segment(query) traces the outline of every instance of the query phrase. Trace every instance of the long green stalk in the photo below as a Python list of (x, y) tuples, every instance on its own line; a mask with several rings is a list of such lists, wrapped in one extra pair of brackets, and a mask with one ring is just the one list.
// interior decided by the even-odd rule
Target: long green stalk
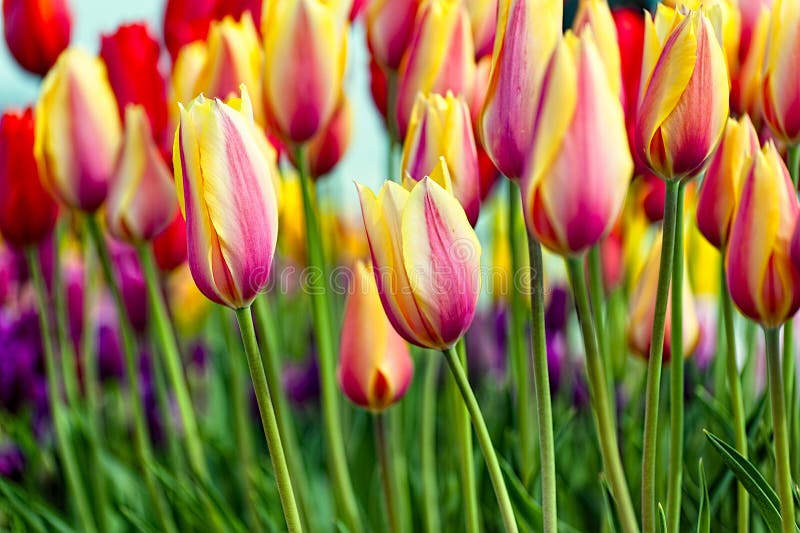
[(469, 383), (468, 379), (455, 348), (451, 347), (442, 351), (471, 417), (473, 426), (483, 453), (491, 481), (497, 498), (506, 533), (516, 533), (518, 530), (509, 496), (505, 484), (499, 462), (480, 408)]
[[(452, 410), (451, 416), (458, 452), (461, 489), (464, 507), (465, 528), (468, 533), (480, 533), (480, 521), (476, 479), (473, 458), (474, 454), (471, 428), (469, 418), (469, 412), (462, 399), (454, 375), (450, 385), (450, 406)], [(461, 354), (458, 345), (455, 350), (461, 365), (465, 366), (467, 362), (465, 357)]]
[(376, 450), (379, 460), (384, 499), (387, 516), (387, 522), (388, 530), (392, 533), (400, 533), (399, 518), (395, 503), (396, 501), (394, 480), (392, 475), (393, 467), (391, 459), (393, 451), (391, 449), (391, 442), (388, 425), (386, 419), (386, 413), (376, 413), (373, 417)]
[(421, 470), (423, 490), (425, 532), (430, 533), (437, 533), (441, 532), (440, 523), (437, 478), (436, 441), (437, 381), (439, 366), (439, 358), (431, 354), (425, 354), (429, 356), (425, 368), (423, 391), (421, 423)]
[(303, 531), (293, 491), (292, 484), (286, 461), (270, 392), (266, 379), (259, 350), (256, 339), (250, 307), (236, 310), (236, 315), (259, 408), (264, 432), (268, 446), (286, 523), (289, 533), (298, 533)]
[(656, 476), (658, 429), (658, 416), (666, 311), (669, 288), (672, 275), (672, 260), (674, 248), (679, 185), (678, 181), (666, 181), (666, 191), (663, 236), (652, 333), (647, 372), (647, 382), (645, 398), (644, 443), (642, 466), (642, 528), (645, 533), (656, 533)]
[(97, 531), (80, 476), (79, 469), (71, 442), (64, 424), (64, 417), (60, 395), (60, 388), (51, 338), (50, 327), (50, 322), (47, 316), (48, 303), (45, 286), (36, 248), (27, 248), (26, 253), (26, 258), (33, 281), (37, 300), (40, 330), (45, 357), (45, 366), (48, 389), (48, 397), (57, 445), (70, 495), (76, 508), (83, 532), (92, 533)]
[(583, 257), (570, 257), (566, 259), (569, 278), (575, 301), (582, 332), (586, 354), (586, 368), (592, 407), (594, 412), (604, 469), (617, 509), (621, 526), (625, 533), (637, 533), (639, 530), (619, 452), (616, 430), (611, 413), (605, 372), (599, 351), (596, 331), (591, 312), (590, 299), (586, 285)]
[(52, 291), (56, 314), (56, 328), (60, 351), (60, 360), (66, 396), (69, 407), (73, 410), (79, 409), (79, 400), (80, 394), (76, 366), (77, 360), (73, 343), (69, 331), (69, 321), (66, 294), (66, 288), (63, 282), (61, 244), (65, 230), (66, 221), (62, 219), (56, 226), (54, 248), (54, 270), (55, 274), (52, 279)]
[(336, 349), (330, 310), (325, 261), (321, 238), (320, 227), (316, 211), (316, 204), (307, 170), (306, 154), (302, 145), (296, 148), (296, 158), (302, 186), (303, 207), (306, 224), (306, 240), (309, 263), (317, 272), (309, 278), (310, 285), (309, 290), (311, 301), (315, 338), (317, 343), (322, 403), (322, 415), (327, 444), (328, 465), (335, 489), (339, 514), (352, 533), (361, 533), (363, 528), (347, 463), (341, 429), (341, 422), (335, 373)]
[(679, 533), (682, 495), (683, 452), (684, 438), (684, 368), (682, 309), (683, 305), (683, 279), (684, 271), (683, 248), (683, 206), (684, 188), (682, 184), (679, 188), (675, 228), (675, 241), (673, 255), (671, 325), (670, 399), (670, 446), (667, 503), (667, 522), (669, 530), (673, 533)]

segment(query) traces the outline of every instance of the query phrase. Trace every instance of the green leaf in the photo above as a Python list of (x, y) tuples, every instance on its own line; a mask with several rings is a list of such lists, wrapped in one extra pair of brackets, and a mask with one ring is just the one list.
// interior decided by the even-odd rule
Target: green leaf
[(762, 517), (771, 531), (776, 532), (781, 531), (780, 503), (775, 492), (755, 466), (741, 455), (732, 447), (708, 431), (703, 430), (709, 441), (728, 467), (752, 497)]
[(614, 507), (612, 503), (613, 498), (611, 494), (611, 489), (607, 479), (602, 473), (600, 477), (601, 491), (605, 511), (606, 525), (609, 532), (616, 533), (617, 529), (614, 518), (615, 516)]
[(708, 486), (702, 458), (699, 458), (698, 466), (701, 494), (698, 513), (697, 529), (697, 533), (710, 533), (710, 501), (708, 491)]
[(659, 523), (659, 529), (661, 533), (668, 533), (667, 522), (665, 513), (662, 505), (659, 501), (658, 507)]

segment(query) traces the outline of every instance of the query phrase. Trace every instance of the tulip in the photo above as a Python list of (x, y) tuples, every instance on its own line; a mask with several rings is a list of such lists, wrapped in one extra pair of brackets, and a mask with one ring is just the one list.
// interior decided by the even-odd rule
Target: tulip
[(109, 231), (112, 236), (133, 244), (151, 240), (161, 233), (174, 218), (178, 207), (174, 201), (175, 189), (173, 178), (154, 141), (144, 108), (135, 105), (131, 105), (126, 108), (123, 144), (115, 170), (110, 183), (108, 200), (106, 206), (106, 218)]
[(43, 240), (54, 228), (58, 213), (58, 207), (41, 183), (34, 153), (34, 121), (32, 108), (27, 108), (24, 112), (8, 111), (0, 118), (0, 233), (6, 241), (16, 247), (31, 245)]
[(365, 18), (369, 48), (373, 59), (383, 68), (390, 71), (396, 71), (399, 67), (404, 54), (409, 44), (414, 27), (417, 13), (421, 0), (370, 0), (365, 13)]
[(35, 111), (35, 152), (43, 182), (57, 200), (69, 207), (89, 212), (96, 210), (105, 199), (109, 180), (113, 171), (121, 141), (121, 129), (116, 99), (110, 86), (103, 62), (78, 49), (69, 49), (62, 54), (53, 68), (45, 77)]
[(620, 57), (620, 64), (626, 116), (626, 120), (629, 124), (630, 129), (632, 129), (637, 105), (642, 62), (644, 34), (644, 11), (640, 9), (626, 8), (615, 8), (612, 12), (612, 16), (615, 23)]
[(614, 92), (600, 55), (590, 32), (584, 32), (579, 39), (569, 31), (553, 53), (541, 90), (538, 118), (531, 153), (531, 162), (521, 183), (526, 221), (529, 229), (544, 246), (562, 255), (579, 253), (600, 241), (611, 229), (620, 214), (633, 166), (628, 146), (622, 104)]
[(340, 358), (337, 372), (340, 385), (345, 395), (355, 404), (375, 412), (382, 411), (401, 399), (409, 386), (413, 373), (413, 365), (408, 346), (392, 327), (385, 315), (371, 269), (359, 261), (356, 265), (353, 281), (345, 307), (340, 346)]
[[(365, 186), (357, 185), (378, 288), (386, 315), (399, 334), (409, 342), (424, 347), (441, 350), (453, 346), (468, 328), (473, 319), (480, 290), (480, 244), (460, 204), (447, 190), (429, 177), (415, 183), (410, 192), (393, 182), (385, 183), (377, 196)], [(447, 168), (443, 162), (436, 173), (446, 178)]]
[(431, 94), (426, 97), (420, 94), (412, 112), (403, 148), (402, 175), (418, 181), (431, 174), (440, 162), (440, 157), (443, 157), (453, 184), (454, 194), (464, 208), (470, 223), (474, 226), (478, 219), (480, 208), (480, 179), (477, 150), (468, 109), (463, 100), (448, 92), (446, 97), (436, 94)]
[(163, 271), (168, 272), (174, 270), (185, 262), (187, 258), (186, 233), (186, 226), (184, 218), (177, 210), (172, 220), (164, 230), (153, 241), (153, 251), (157, 266)]
[(425, 95), (432, 93), (445, 94), (448, 90), (470, 102), (475, 70), (474, 49), (469, 21), (465, 7), (457, 0), (431, 0), (422, 6), (418, 14), (415, 29), (408, 49), (401, 64), (396, 107), (398, 132), (401, 138), (405, 137), (413, 106), (419, 91)]
[(800, 54), (800, 34), (797, 29), (800, 25), (800, 4), (795, 0), (776, 0), (772, 8), (763, 68), (763, 86), (762, 90), (764, 117), (771, 130), (781, 139), (792, 144), (800, 142), (800, 78), (798, 76), (796, 59)]
[(293, 143), (303, 143), (315, 136), (331, 118), (339, 101), (346, 62), (349, 2), (341, 0), (328, 1), (314, 0), (270, 0), (265, 7), (265, 15), (262, 25), (264, 40), (265, 68), (264, 84), (265, 102), (269, 119), (280, 136)]
[(170, 110), (170, 122), (176, 127), (179, 120), (179, 107), (174, 103), (188, 103), (196, 96), (195, 89), (201, 73), (206, 63), (208, 52), (206, 43), (202, 41), (196, 41), (182, 48), (174, 61), (170, 81), (170, 90), (169, 99), (172, 104)]
[(740, 0), (738, 7), (741, 21), (739, 44), (739, 61), (742, 62), (749, 53), (751, 48), (754, 44), (753, 40), (757, 31), (756, 27), (760, 24), (759, 20), (763, 11), (769, 12), (774, 0)]
[(3, 0), (3, 22), (5, 38), (10, 52), (21, 67), (43, 77), (54, 64), (61, 53), (70, 43), (72, 19), (71, 11), (67, 0)]
[(739, 121), (729, 118), (720, 144), (708, 168), (698, 200), (697, 225), (700, 231), (711, 244), (721, 250), (726, 246), (730, 228), (736, 209), (743, 176), (751, 165), (753, 156), (759, 149), (758, 136), (749, 118), (745, 116)]
[(166, 85), (166, 80), (159, 68), (160, 46), (158, 42), (151, 34), (147, 26), (143, 24), (129, 24), (121, 26), (113, 34), (101, 36), (100, 56), (105, 63), (110, 84), (117, 98), (120, 118), (124, 120), (126, 105), (131, 104), (141, 104), (147, 113), (155, 139), (160, 147), (167, 141), (167, 121), (168, 117)]
[(499, 0), (463, 0), (468, 14), (472, 31), (476, 59), (479, 59), (486, 55), (491, 55), (493, 50), (497, 25), (497, 15)]
[(522, 176), (534, 133), (532, 126), (536, 118), (539, 88), (548, 59), (561, 35), (563, 4), (560, 0), (502, 0), (499, 7), (498, 26), (493, 55), (489, 86), (481, 118), (480, 132), (482, 143), (498, 170), (506, 176), (515, 179)]
[(573, 24), (574, 31), (579, 34), (586, 28), (590, 28), (610, 81), (612, 90), (615, 94), (622, 95), (621, 62), (621, 57), (615, 21), (606, 0), (581, 0)]
[(685, 16), (660, 5), (656, 17), (646, 19), (642, 77), (634, 146), (642, 162), (663, 179), (678, 180), (693, 176), (700, 172), (713, 153), (722, 134), (728, 113), (729, 85), (724, 53), (716, 37), (709, 18), (702, 11), (694, 11)]
[[(309, 141), (306, 152), (308, 164), (308, 170), (311, 176), (316, 179), (327, 174), (334, 169), (346, 153), (352, 137), (353, 121), (353, 113), (352, 106), (348, 98), (343, 94), (331, 119), (317, 135)], [(290, 157), (295, 164), (294, 154), (290, 153)]]
[[(628, 343), (632, 351), (644, 358), (649, 357), (652, 331), (655, 312), (656, 293), (662, 244), (660, 231), (651, 247), (647, 260), (639, 275), (629, 302)], [(682, 353), (686, 356), (691, 355), (698, 343), (700, 330), (688, 275), (688, 269), (684, 268), (682, 295)], [(670, 289), (667, 301), (663, 359), (664, 363), (670, 362), (672, 350), (672, 292), (670, 283)], [(684, 253), (684, 265), (686, 260)]]
[(176, 187), (182, 212), (186, 220), (188, 260), (194, 280), (202, 293), (214, 302), (238, 309), (247, 307), (266, 285), (276, 245), (278, 213), (273, 174), (277, 172), (274, 152), (262, 132), (255, 124), (249, 96), (243, 84), (241, 100), (230, 105), (200, 95), (187, 107), (181, 109), (180, 124), (176, 133), (173, 157)]
[(764, 56), (770, 20), (770, 13), (768, 7), (762, 7), (747, 36), (747, 42), (745, 46), (745, 35), (743, 27), (742, 34), (742, 42), (740, 46), (738, 67), (732, 79), (731, 98), (731, 105), (735, 112), (741, 115), (747, 113), (757, 125), (761, 124), (763, 113), (761, 93), (762, 89)]
[(800, 209), (788, 171), (774, 145), (770, 142), (754, 154), (753, 161), (745, 179), (736, 214), (732, 224), (726, 258), (727, 282), (732, 300), (743, 314), (766, 327), (778, 326), (794, 315), (800, 305), (800, 273), (790, 261), (790, 244)]
[(252, 96), (254, 104), (254, 114), (257, 122), (263, 122), (261, 71), (263, 62), (263, 54), (261, 50), (257, 31), (249, 12), (245, 12), (237, 23), (230, 15), (219, 21), (212, 22), (209, 30), (206, 48), (205, 62), (197, 77), (191, 98), (201, 93), (210, 98), (219, 98), (223, 100), (238, 95), (240, 85), (244, 84)]
[(182, 48), (186, 45), (206, 38), (211, 21), (215, 16), (218, 0), (167, 0), (164, 14), (163, 31), (165, 44), (173, 60), (177, 57)]

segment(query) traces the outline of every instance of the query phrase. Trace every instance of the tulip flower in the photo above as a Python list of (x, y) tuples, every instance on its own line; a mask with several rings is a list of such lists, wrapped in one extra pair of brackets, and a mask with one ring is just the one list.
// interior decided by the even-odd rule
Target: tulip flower
[(562, 255), (578, 253), (599, 242), (611, 229), (620, 214), (633, 168), (632, 159), (628, 148), (623, 109), (618, 96), (614, 92), (599, 52), (589, 32), (584, 32), (579, 38), (569, 31), (555, 49), (542, 84), (538, 117), (531, 152), (531, 162), (521, 182), (525, 216), (528, 228), (544, 246)]
[(414, 103), (419, 92), (425, 95), (432, 93), (444, 94), (449, 91), (470, 101), (475, 71), (474, 47), (467, 12), (459, 0), (431, 0), (422, 6), (418, 14), (414, 32), (409, 47), (400, 67), (396, 109), (398, 132), (401, 138), (405, 137)]
[(112, 236), (133, 244), (151, 240), (161, 233), (173, 219), (177, 210), (175, 200), (175, 188), (173, 178), (154, 141), (144, 108), (136, 105), (130, 105), (126, 108), (123, 144), (115, 170), (110, 183), (108, 199), (106, 205), (106, 218), (109, 231)]
[(615, 24), (619, 50), (626, 119), (632, 129), (638, 101), (644, 39), (644, 11), (631, 8), (617, 8), (612, 11), (612, 16)]
[(740, 14), (739, 62), (742, 62), (747, 55), (749, 55), (755, 36), (756, 28), (759, 24), (759, 20), (763, 11), (769, 12), (774, 0), (741, 0), (737, 3)]
[(713, 153), (722, 134), (728, 113), (729, 85), (724, 54), (710, 21), (704, 12), (694, 11), (685, 16), (664, 6), (659, 6), (656, 16), (646, 19), (642, 77), (634, 146), (642, 162), (663, 179), (678, 180), (693, 176), (700, 172)]
[(497, 24), (497, 15), (499, 0), (463, 0), (468, 14), (472, 31), (476, 59), (479, 59), (486, 55), (492, 54)]
[(22, 247), (34, 244), (44, 239), (54, 228), (58, 213), (58, 207), (41, 183), (34, 153), (34, 121), (32, 108), (27, 108), (24, 112), (8, 111), (0, 118), (0, 234), (8, 242), (16, 247)]
[(800, 273), (790, 261), (790, 245), (800, 209), (788, 171), (774, 145), (770, 142), (760, 150), (756, 151), (744, 183), (736, 214), (732, 224), (726, 258), (727, 282), (732, 300), (743, 314), (766, 327), (778, 326), (794, 315), (800, 305)]
[(171, 56), (174, 60), (184, 46), (196, 41), (205, 40), (211, 22), (215, 17), (218, 0), (167, 0), (164, 13), (163, 30), (165, 44)]
[(56, 64), (45, 78), (35, 110), (35, 152), (43, 182), (57, 200), (69, 207), (89, 212), (96, 210), (105, 199), (109, 180), (113, 171), (121, 141), (121, 128), (117, 104), (102, 61), (78, 49), (69, 49), (60, 56)]
[(153, 241), (153, 250), (157, 266), (163, 271), (168, 272), (174, 270), (185, 262), (187, 258), (186, 233), (186, 227), (184, 218), (177, 210), (173, 219), (163, 231)]
[[(312, 177), (316, 179), (329, 173), (338, 164), (345, 154), (351, 141), (353, 125), (353, 113), (352, 106), (348, 98), (343, 94), (331, 119), (317, 135), (308, 142), (307, 149), (308, 171)], [(293, 153), (289, 153), (290, 158), (296, 164)]]
[(731, 105), (735, 112), (741, 115), (747, 113), (756, 124), (760, 125), (763, 119), (762, 92), (764, 57), (768, 31), (770, 22), (770, 13), (768, 7), (762, 7), (747, 36), (747, 42), (745, 46), (745, 35), (743, 27), (738, 67), (732, 79), (731, 98)]
[(3, 0), (2, 5), (4, 34), (9, 51), (22, 68), (43, 77), (55, 63), (59, 55), (69, 45), (71, 32), (72, 14), (67, 0)]
[(247, 307), (267, 283), (277, 238), (278, 209), (273, 180), (276, 172), (275, 153), (262, 132), (255, 124), (249, 96), (243, 84), (241, 100), (229, 104), (199, 96), (187, 107), (181, 109), (180, 125), (176, 133), (173, 157), (176, 186), (182, 213), (186, 219), (188, 260), (195, 282), (203, 294), (214, 302), (238, 309)]
[(800, 4), (795, 0), (776, 0), (772, 8), (763, 68), (763, 86), (762, 90), (764, 118), (771, 129), (780, 139), (793, 144), (800, 142), (800, 77), (798, 77), (796, 58), (800, 55), (800, 34), (797, 29), (800, 25)]
[(579, 34), (587, 27), (591, 29), (598, 50), (602, 59), (614, 93), (620, 95), (622, 90), (621, 67), (621, 58), (615, 21), (606, 0), (581, 0), (573, 24), (574, 31)]
[(410, 42), (418, 9), (421, 2), (420, 0), (370, 0), (365, 13), (365, 18), (369, 48), (373, 59), (383, 68), (390, 71), (396, 71), (399, 67), (404, 54)]
[(196, 41), (182, 48), (178, 54), (173, 64), (171, 73), (169, 99), (173, 104), (170, 108), (170, 123), (176, 126), (179, 120), (179, 108), (173, 103), (180, 103), (187, 104), (196, 96), (195, 89), (201, 73), (205, 65), (208, 53), (206, 43), (202, 41)]
[(413, 365), (408, 346), (392, 327), (383, 310), (372, 270), (359, 261), (356, 265), (353, 281), (345, 308), (341, 337), (338, 377), (342, 391), (355, 404), (375, 412), (383, 411), (403, 397), (410, 383), (413, 373)]
[(219, 21), (212, 22), (209, 30), (206, 47), (205, 62), (196, 79), (192, 97), (201, 93), (210, 98), (219, 98), (223, 100), (239, 94), (239, 85), (244, 84), (252, 96), (254, 114), (258, 123), (263, 122), (263, 117), (261, 72), (263, 61), (263, 54), (261, 50), (257, 31), (249, 12), (245, 12), (237, 23), (230, 15)]
[(117, 98), (120, 118), (124, 119), (126, 106), (130, 104), (138, 104), (143, 106), (147, 114), (153, 134), (159, 146), (165, 142), (168, 116), (166, 80), (159, 68), (159, 63), (161, 50), (158, 42), (151, 34), (147, 26), (143, 24), (130, 24), (121, 26), (113, 34), (101, 36), (100, 56), (105, 63), (110, 84)]
[[(410, 192), (393, 182), (385, 183), (377, 196), (365, 186), (357, 185), (378, 288), (386, 315), (399, 334), (408, 341), (419, 346), (440, 350), (453, 346), (466, 331), (473, 319), (480, 290), (480, 264), (481, 246), (461, 206), (455, 197), (432, 178), (426, 178), (414, 184)], [(434, 177), (448, 183), (447, 167), (442, 162)]]
[(742, 179), (752, 163), (752, 158), (759, 149), (758, 136), (749, 118), (745, 116), (739, 121), (729, 118), (720, 144), (708, 168), (698, 200), (697, 225), (700, 231), (711, 244), (721, 250), (725, 248), (740, 192)]
[[(632, 351), (644, 358), (649, 357), (655, 309), (656, 296), (662, 243), (660, 231), (651, 247), (647, 260), (640, 272), (629, 302), (628, 343)], [(698, 343), (700, 330), (688, 275), (688, 269), (684, 268), (682, 295), (682, 353), (686, 356), (691, 355)], [(670, 361), (672, 350), (672, 292), (671, 283), (667, 304), (663, 358), (664, 364)], [(684, 253), (684, 265), (687, 260)]]
[(481, 118), (480, 132), (483, 146), (500, 172), (514, 180), (522, 176), (534, 133), (532, 126), (536, 117), (539, 89), (548, 59), (562, 33), (563, 2), (559, 0), (500, 0), (497, 34), (493, 55), (489, 86)]
[(350, 4), (343, 0), (326, 1), (316, 0), (270, 0), (265, 6), (265, 15), (262, 25), (265, 60), (264, 93), (268, 117), (276, 132), (285, 140), (295, 143), (302, 143), (309, 140), (322, 130), (333, 114), (339, 101), (347, 56), (347, 18)]
[(440, 162), (440, 157), (443, 157), (453, 184), (454, 194), (464, 208), (470, 223), (474, 226), (478, 219), (480, 207), (480, 176), (475, 141), (468, 109), (463, 100), (448, 92), (446, 97), (436, 94), (431, 94), (427, 97), (419, 95), (411, 116), (403, 149), (402, 168), (402, 175), (418, 181), (431, 174)]

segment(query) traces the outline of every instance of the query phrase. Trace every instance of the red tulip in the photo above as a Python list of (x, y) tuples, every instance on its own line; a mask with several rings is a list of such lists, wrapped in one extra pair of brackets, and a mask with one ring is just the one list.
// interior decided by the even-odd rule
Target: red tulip
[(636, 110), (642, 62), (644, 38), (644, 11), (640, 9), (628, 8), (616, 8), (612, 12), (617, 31), (617, 37), (619, 46), (626, 118), (629, 123), (632, 117)]
[(28, 108), (22, 113), (11, 111), (5, 113), (0, 120), (0, 234), (11, 244), (18, 247), (34, 244), (48, 235), (54, 227), (58, 210), (56, 203), (44, 188), (40, 180), (33, 149), (34, 141), (34, 125), (32, 108)]
[(69, 44), (70, 40), (72, 17), (67, 0), (3, 0), (3, 21), (5, 37), (9, 50), (21, 67), (35, 74), (43, 76), (55, 62), (59, 55)]
[(167, 0), (163, 24), (163, 33), (166, 46), (173, 60), (177, 57), (178, 53), (183, 46), (192, 42), (205, 39), (211, 22), (215, 16), (218, 0)]
[(186, 224), (184, 218), (178, 211), (173, 220), (162, 233), (153, 240), (153, 249), (157, 265), (163, 271), (169, 271), (173, 270), (185, 262), (187, 257)]

